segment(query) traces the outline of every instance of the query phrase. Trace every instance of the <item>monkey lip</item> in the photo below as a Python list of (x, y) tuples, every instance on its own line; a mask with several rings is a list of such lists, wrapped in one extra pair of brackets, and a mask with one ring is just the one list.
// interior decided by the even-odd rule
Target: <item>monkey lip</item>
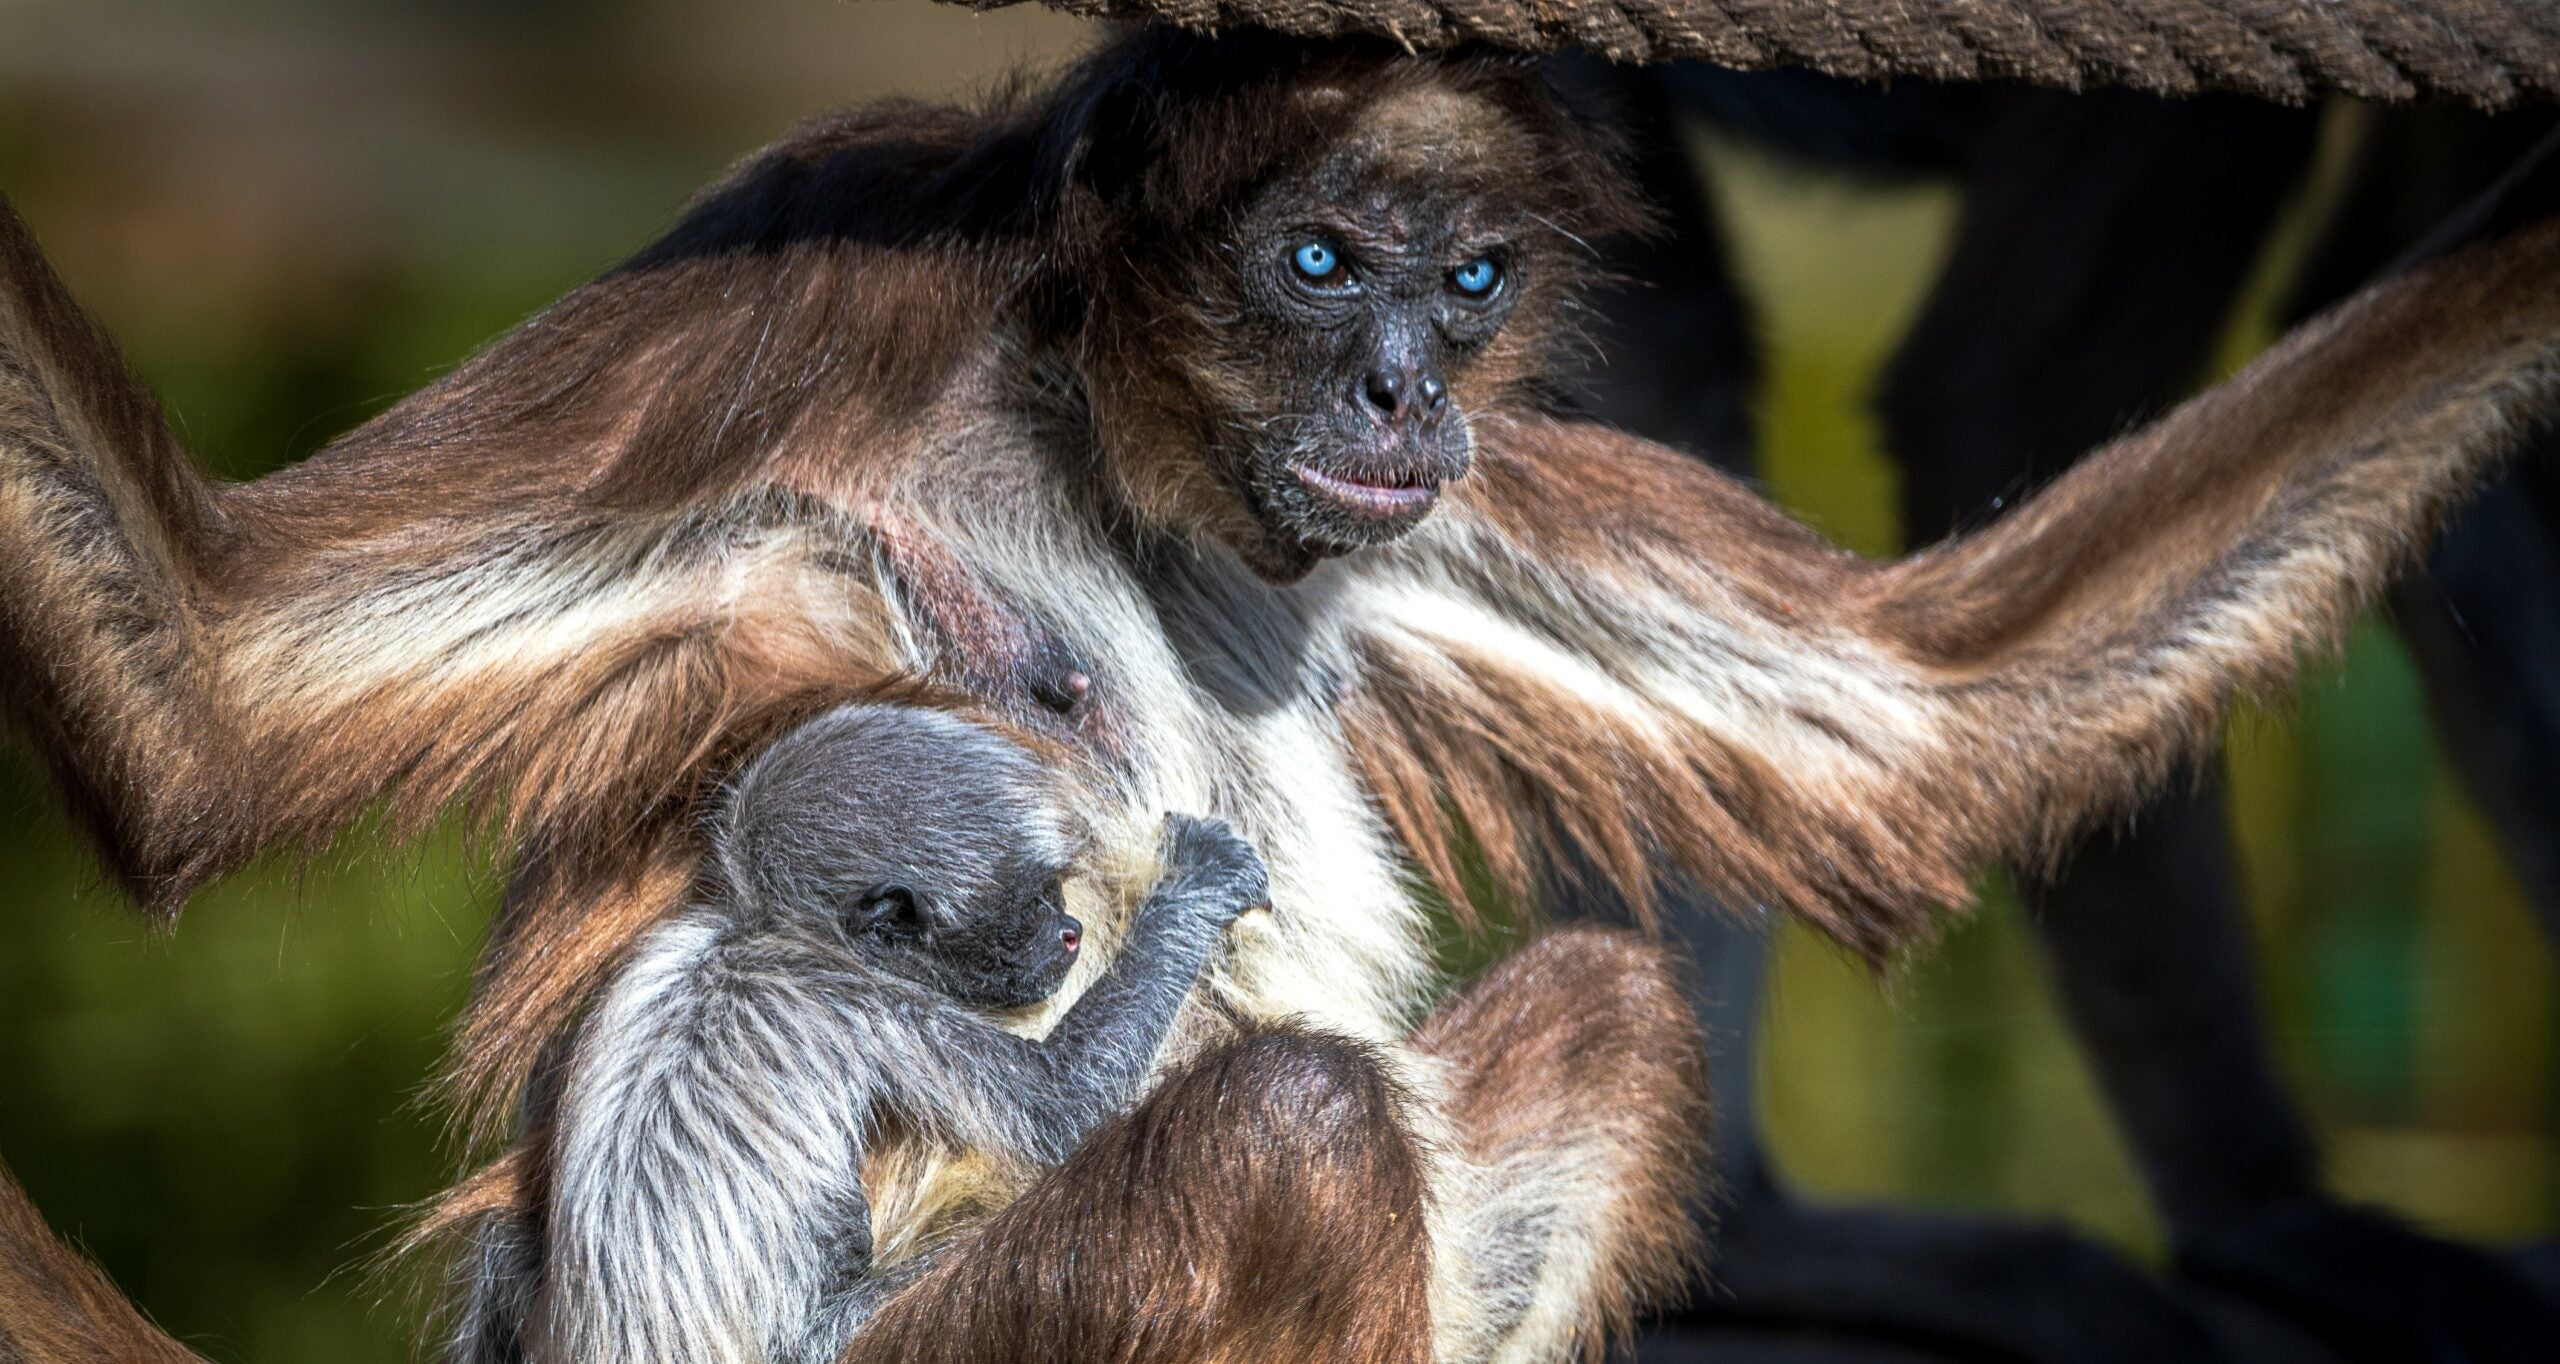
[(1309, 493), (1357, 516), (1384, 520), (1406, 520), (1419, 516), (1435, 503), (1440, 492), (1436, 483), (1389, 484), (1372, 483), (1330, 473), (1305, 464), (1290, 465), (1292, 473)]

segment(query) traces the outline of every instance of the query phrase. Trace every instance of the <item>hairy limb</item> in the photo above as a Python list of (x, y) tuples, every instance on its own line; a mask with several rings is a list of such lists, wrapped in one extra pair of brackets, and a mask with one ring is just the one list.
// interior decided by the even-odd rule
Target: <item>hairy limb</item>
[(2233, 695), (2281, 687), (2305, 650), (2327, 644), (2483, 468), (2516, 445), (2560, 388), (2560, 223), (2523, 230), (2413, 269), (2296, 333), (2232, 381), (2085, 461), (2025, 507), (1982, 531), (1902, 561), (1873, 565), (1842, 554), (1724, 478), (1652, 446), (1585, 425), (1539, 420), (1488, 433), (1464, 513), (1369, 577), (1350, 733), (1388, 814), (1445, 885), (1463, 884), (1443, 849), (1453, 815), (1479, 839), (1495, 872), (1532, 887), (1544, 840), (1570, 843), (1632, 898), (1645, 899), (1657, 850), (1702, 882), (1804, 914), (1870, 953), (1907, 941), (1937, 905), (1964, 903), (1978, 867), (2046, 855), (2099, 815), (2117, 810), (2207, 740)]
[(193, 467), (110, 344), (73, 304), (16, 215), (0, 204), (0, 666), (7, 702), (110, 868), (137, 900), (169, 914), (199, 885), (272, 846), (323, 840), (388, 798), (395, 823), (409, 827), (462, 800), (528, 828), (583, 822), (617, 835), (690, 798), (701, 767), (886, 671), (894, 652), (876, 591), (853, 591), (818, 559), (862, 538), (808, 501), (749, 491), (681, 506), (621, 506), (599, 475), (644, 446), (653, 418), (634, 377), (684, 311), (666, 298), (683, 273), (625, 274), (586, 289), (448, 378), (307, 462), (249, 485), (214, 486)]
[(1246, 1035), (1179, 1070), (1135, 1110), (1103, 1126), (1084, 1147), (882, 1309), (841, 1356), (844, 1363), (967, 1364), (996, 1359), (1091, 1360), (1135, 1364), (1262, 1360), (1365, 1364), (1420, 1364), (1430, 1358), (1430, 1251), (1425, 1232), (1427, 1157), (1408, 1133), (1408, 1099), (1375, 1058), (1355, 1044), (1284, 1029)]
[(203, 1364), (200, 1359), (156, 1327), (89, 1262), (56, 1239), (5, 1167), (0, 1167), (0, 1359), (15, 1364)]
[[(663, 387), (653, 359), (690, 332), (701, 354), (731, 356), (764, 333), (757, 309), (827, 261), (660, 262), (591, 284), (430, 388), (301, 464), (245, 485), (213, 485), (194, 468), (114, 349), (72, 302), (17, 216), (0, 203), (0, 696), (111, 872), (140, 903), (172, 915), (194, 889), (272, 847), (314, 846), (374, 809), (405, 831), (460, 803), (507, 826), (522, 852), (455, 1056), (453, 1082), (473, 1134), (490, 1136), (541, 1048), (640, 929), (675, 908), (696, 859), (687, 816), (725, 764), (826, 704), (861, 696), (926, 698), (907, 677), (873, 536), (832, 504), (768, 487), (740, 457), (722, 479), (671, 479), (655, 501), (633, 491), (667, 448), (774, 454), (779, 398), (695, 391), (716, 412), (753, 411), (716, 433)], [(859, 422), (862, 395), (829, 391), (843, 421)], [(788, 403), (818, 402), (819, 388), (801, 385)]]
[(1701, 1047), (1682, 987), (1663, 950), (1630, 932), (1580, 926), (1549, 933), (1498, 963), (1455, 993), (1416, 1031), (1414, 1047), (1443, 1069), (1448, 1143), (1467, 1171), (1448, 1181), (1440, 1240), (1445, 1256), (1433, 1305), (1443, 1361), (1531, 1361), (1601, 1357), (1608, 1340), (1625, 1337), (1639, 1310), (1678, 1294), (1694, 1272), (1697, 1231), (1691, 1214), (1704, 1169), (1706, 1098)]

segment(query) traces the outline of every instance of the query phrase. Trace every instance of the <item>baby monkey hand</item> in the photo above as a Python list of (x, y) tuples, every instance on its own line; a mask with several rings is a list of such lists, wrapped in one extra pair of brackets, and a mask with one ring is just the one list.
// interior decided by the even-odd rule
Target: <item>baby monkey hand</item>
[(1172, 813), (1166, 818), (1162, 852), (1163, 874), (1152, 899), (1174, 914), (1203, 920), (1222, 928), (1248, 911), (1269, 906), (1268, 873), (1256, 849), (1221, 820)]

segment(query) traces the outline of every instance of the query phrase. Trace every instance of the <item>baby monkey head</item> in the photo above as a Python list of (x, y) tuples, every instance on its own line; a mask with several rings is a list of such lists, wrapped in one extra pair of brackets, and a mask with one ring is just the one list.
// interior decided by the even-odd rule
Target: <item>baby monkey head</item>
[(818, 934), (841, 944), (874, 969), (927, 986), (965, 1004), (1003, 1009), (1036, 1003), (1056, 992), (1077, 956), (1082, 929), (1063, 907), (1062, 883), (1077, 846), (1060, 785), (1022, 746), (957, 716), (919, 708), (857, 703), (824, 714), (779, 739), (738, 775), (714, 830), (715, 868), (733, 905), (778, 930)]
[(1588, 269), (1591, 237), (1640, 225), (1643, 215), (1612, 145), (1565, 109), (1531, 65), (1496, 57), (1422, 58), (1364, 48), (1160, 34), (1130, 44), (1086, 115), (1080, 181), (1106, 247), (1092, 256), (1086, 366), (1121, 494), (1158, 523), (1221, 540), (1266, 579), (1294, 580), (1322, 559), (1392, 540), (1417, 526), (1470, 467), (1477, 428), (1514, 408), (1543, 406), (1561, 388), (1573, 291)]

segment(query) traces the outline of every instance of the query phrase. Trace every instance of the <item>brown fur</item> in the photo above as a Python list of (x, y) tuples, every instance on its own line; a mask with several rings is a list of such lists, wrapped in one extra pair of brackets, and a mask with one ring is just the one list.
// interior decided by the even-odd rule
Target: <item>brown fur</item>
[(428, 1204), (392, 1251), (394, 1259), (421, 1254), (465, 1239), (484, 1219), (525, 1216), (545, 1203), (549, 1173), (545, 1164), (552, 1134), (546, 1126), (525, 1131), (508, 1149), (453, 1185)]
[(1500, 962), (1446, 1000), (1415, 1033), (1416, 1049), (1445, 1064), (1452, 1080), (1446, 1116), (1466, 1156), (1501, 1181), (1554, 1175), (1559, 1165), (1580, 1163), (1619, 1174), (1560, 1211), (1588, 1230), (1598, 1295), (1585, 1306), (1582, 1358), (1604, 1359), (1608, 1341), (1633, 1329), (1640, 1309), (1664, 1305), (1694, 1280), (1700, 1249), (1693, 1207), (1703, 1192), (1707, 1093), (1702, 1043), (1677, 975), (1662, 948), (1630, 932), (1581, 927), (1549, 932)]
[[(2514, 445), (2560, 388), (2560, 223), (2424, 266), (2306, 328), (2221, 387), (2088, 459), (2026, 507), (1982, 532), (1894, 564), (1857, 560), (1831, 549), (1714, 470), (1622, 435), (1543, 419), (1523, 420), (1489, 441), (1466, 496), (1520, 561), (1479, 560), (1553, 595), (1548, 614), (1591, 632), (1624, 661), (1663, 651), (1677, 625), (1630, 594), (1713, 602), (1763, 678), (1806, 673), (1797, 695), (1768, 702), (1767, 731), (1717, 732), (1657, 709), (1627, 718), (1585, 714), (1585, 702), (1479, 652), (1423, 659), (1383, 646), (1363, 671), (1353, 741), (1388, 814), (1443, 888), (1463, 889), (1443, 849), (1463, 825), (1497, 874), (1525, 892), (1550, 840), (1569, 842), (1621, 889), (1648, 894), (1652, 857), (1801, 915), (1874, 955), (1908, 942), (1988, 864), (2048, 857), (2091, 823), (2123, 809), (2210, 740), (2235, 695), (2278, 695), (2307, 654), (2328, 646), (2492, 460)], [(1926, 726), (1898, 726), (1826, 707), (1814, 665), (1835, 662), (1876, 678)], [(1774, 755), (1777, 739), (1827, 750), (1843, 776), (1814, 785)]]
[(94, 1265), (57, 1240), (4, 1166), (0, 1168), (0, 1364), (202, 1364), (202, 1360), (149, 1322)]
[(1425, 1156), (1405, 1130), (1406, 1097), (1373, 1057), (1355, 1045), (1284, 1029), (1248, 1035), (1174, 1074), (1139, 1108), (1096, 1133), (1076, 1155), (995, 1218), (870, 1322), (843, 1359), (921, 1364), (1009, 1359), (1230, 1364), (1265, 1360), (1333, 1364), (1421, 1364), (1431, 1358)]

